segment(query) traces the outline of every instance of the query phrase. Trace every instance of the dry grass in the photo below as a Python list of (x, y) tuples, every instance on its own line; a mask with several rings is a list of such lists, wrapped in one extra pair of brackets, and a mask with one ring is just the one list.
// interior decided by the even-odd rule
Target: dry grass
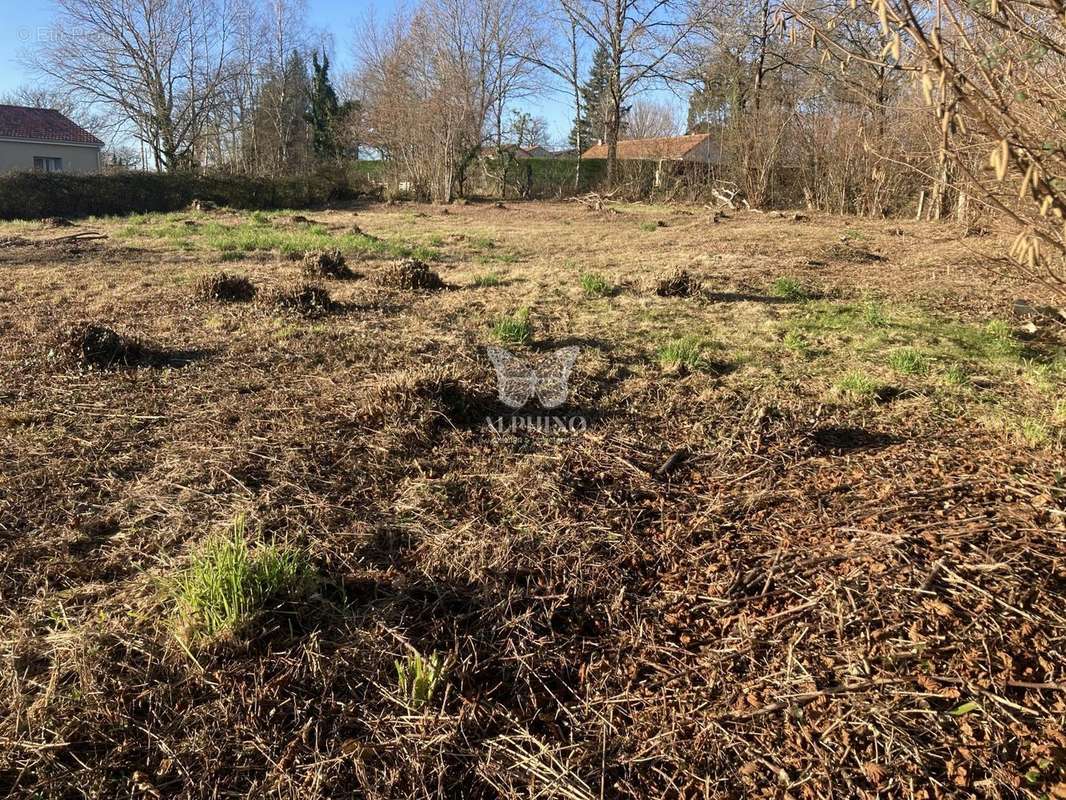
[[(22, 243), (0, 248), (0, 578), (0, 785), (9, 796), (476, 797), (1000, 797), (1052, 795), (1063, 778), (1065, 480), (1063, 469), (1065, 358), (1061, 333), (1044, 325), (1031, 334), (1012, 322), (1013, 299), (1048, 302), (1036, 289), (975, 272), (999, 246), (992, 237), (965, 244), (949, 226), (817, 218), (806, 224), (741, 212), (714, 226), (704, 210), (633, 204), (616, 216), (589, 215), (569, 204), (522, 204), (514, 214), (471, 203), (448, 210), (401, 206), (312, 213), (318, 240), (347, 236), (353, 224), (396, 249), (436, 248), (443, 293), (357, 280), (330, 284), (330, 299), (347, 313), (303, 317), (270, 305), (189, 304), (190, 286), (219, 269), (218, 252), (127, 233), (156, 224), (102, 219), (92, 226), (111, 237), (68, 250)], [(484, 346), (494, 343), (493, 324), (520, 307), (535, 318), (529, 352), (581, 346), (562, 417), (584, 415), (581, 433), (495, 432), (484, 419), (505, 416)], [(255, 521), (257, 545), (223, 554), (248, 574), (263, 542), (299, 554), (299, 570), (279, 561), (278, 575), (314, 574), (314, 587), (297, 602), (267, 600), (275, 591), (217, 593), (213, 566), (194, 596), (254, 598), (225, 636), (186, 637), (173, 585), (208, 564), (212, 539), (240, 513)], [(53, 332), (80, 318), (195, 357), (149, 369), (86, 369), (47, 356)], [(302, 280), (302, 264), (285, 258), (279, 251), (248, 250), (240, 269), (267, 297)], [(663, 371), (658, 354), (676, 340), (710, 342), (718, 368)], [(633, 288), (682, 267), (704, 290), (682, 301)], [(504, 282), (477, 287), (482, 248), (471, 231), (513, 256)], [(849, 229), (884, 260), (814, 262)], [(774, 297), (766, 288), (787, 274), (820, 299)], [(593, 272), (619, 291), (589, 299), (579, 277)], [(878, 388), (862, 398), (833, 388), (859, 374)], [(364, 253), (376, 274), (399, 256), (384, 248)], [(23, 223), (18, 235), (35, 242), (55, 233)], [(633, 236), (639, 223), (666, 220), (654, 234)], [(202, 225), (236, 223), (222, 210)]]

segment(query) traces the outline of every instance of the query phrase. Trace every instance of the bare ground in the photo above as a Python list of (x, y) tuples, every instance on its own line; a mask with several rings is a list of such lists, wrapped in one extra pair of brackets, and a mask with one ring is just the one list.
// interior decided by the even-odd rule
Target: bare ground
[[(300, 263), (273, 251), (214, 248), (215, 229), (250, 225), (235, 213), (85, 222), (108, 239), (47, 244), (57, 233), (28, 222), (0, 227), (0, 788), (12, 796), (41, 797), (1032, 797), (1066, 797), (1066, 663), (1064, 659), (1066, 362), (1061, 328), (1024, 312), (1054, 299), (1001, 275), (998, 237), (965, 237), (951, 226), (741, 214), (714, 224), (706, 209), (628, 205), (600, 215), (570, 203), (305, 211), (329, 238), (358, 227), (378, 240), (424, 247), (447, 288), (429, 293), (389, 288), (373, 278), (399, 260), (394, 252), (350, 250), (354, 280), (322, 280), (331, 304), (309, 316), (276, 307), (268, 298), (305, 280)], [(189, 640), (178, 623), (172, 581), (208, 537), (241, 513), (250, 519), (249, 536), (300, 548), (321, 580), (308, 598), (263, 609), (249, 626), (208, 640)], [(485, 349), (499, 316), (528, 306), (534, 335), (521, 354), (582, 347), (559, 418), (584, 420), (579, 433), (494, 432), (485, 421), (507, 417)], [(104, 325), (162, 355), (148, 365), (85, 368), (60, 359), (63, 331), (79, 320)], [(398, 695), (395, 661), (413, 652), (443, 654), (449, 667), (433, 701), (417, 710)], [(250, 303), (200, 300), (197, 282), (222, 270), (251, 279), (258, 291)], [(658, 349), (678, 337), (699, 341), (705, 357), (694, 369), (664, 369)], [(655, 296), (655, 276), (679, 267), (698, 277), (703, 291), (687, 298)], [(584, 272), (601, 274), (612, 289), (588, 298), (578, 282)], [(261, 227), (300, 230), (282, 214)]]

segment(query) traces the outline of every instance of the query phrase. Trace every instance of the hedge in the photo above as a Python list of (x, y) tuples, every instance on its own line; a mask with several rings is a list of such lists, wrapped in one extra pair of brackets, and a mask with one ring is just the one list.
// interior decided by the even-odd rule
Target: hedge
[(49, 173), (17, 173), (0, 176), (0, 219), (36, 219), (48, 217), (78, 217), (173, 211), (187, 207), (193, 200), (200, 199), (239, 209), (305, 208), (352, 198), (358, 193), (344, 176), (321, 175), (268, 179), (235, 176), (125, 172), (105, 175), (77, 175)]

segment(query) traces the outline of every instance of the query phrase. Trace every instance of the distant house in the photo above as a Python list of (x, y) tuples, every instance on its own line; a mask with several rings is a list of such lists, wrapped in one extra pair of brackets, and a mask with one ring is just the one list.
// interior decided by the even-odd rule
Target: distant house
[[(635, 160), (660, 162), (669, 161), (714, 164), (720, 161), (720, 151), (708, 133), (671, 137), (620, 140), (617, 144), (617, 159), (622, 160)], [(601, 143), (590, 148), (581, 155), (582, 159), (606, 159), (608, 155), (608, 145)]]
[(100, 171), (103, 142), (55, 110), (7, 105), (0, 105), (0, 173), (21, 171), (85, 173)]
[(551, 151), (541, 146), (537, 145), (526, 149), (527, 157), (530, 158), (551, 158), (555, 156)]

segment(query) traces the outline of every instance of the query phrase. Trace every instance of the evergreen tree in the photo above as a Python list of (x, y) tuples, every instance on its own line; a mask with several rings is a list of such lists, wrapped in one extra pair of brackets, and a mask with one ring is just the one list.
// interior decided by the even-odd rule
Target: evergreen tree
[(318, 158), (332, 158), (337, 156), (340, 150), (337, 140), (336, 124), (348, 109), (340, 104), (329, 77), (329, 58), (324, 52), (320, 63), (316, 52), (312, 58), (312, 77), (309, 102), (310, 108), (306, 121), (311, 125), (313, 150)]
[[(580, 146), (584, 149), (607, 139), (606, 126), (606, 112), (610, 105), (609, 94), (609, 83), (610, 69), (609, 56), (605, 48), (598, 46), (594, 53), (588, 79), (581, 89), (581, 113), (571, 131), (569, 139), (571, 146), (578, 146), (577, 136), (580, 131)], [(625, 130), (625, 118), (630, 108), (624, 106), (621, 110), (621, 130)]]

